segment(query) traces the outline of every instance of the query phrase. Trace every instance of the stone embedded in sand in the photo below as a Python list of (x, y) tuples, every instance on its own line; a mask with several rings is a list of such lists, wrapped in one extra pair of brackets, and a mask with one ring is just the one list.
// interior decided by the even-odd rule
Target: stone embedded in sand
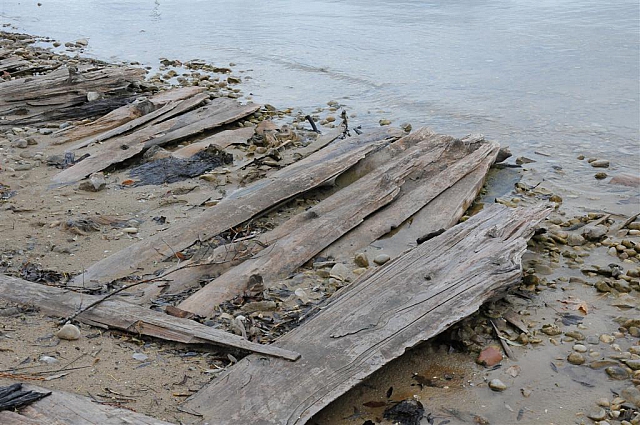
[(494, 391), (503, 391), (508, 388), (507, 387), (503, 382), (498, 379), (494, 379), (489, 382), (489, 387)]
[(362, 268), (366, 268), (369, 267), (369, 261), (365, 253), (357, 253), (354, 259), (354, 263), (358, 266)]
[(596, 160), (592, 162), (591, 161), (591, 166), (597, 168), (608, 168), (610, 164), (608, 160)]
[(80, 331), (77, 326), (73, 325), (74, 324), (67, 323), (55, 334), (59, 339), (70, 340), (75, 340), (79, 339), (81, 335)]
[(390, 260), (390, 256), (386, 254), (380, 254), (374, 258), (374, 263), (379, 264), (377, 265), (382, 265), (389, 261)]
[(489, 367), (493, 366), (499, 363), (503, 360), (503, 356), (501, 350), (496, 346), (489, 346), (481, 351), (476, 361), (480, 364)]

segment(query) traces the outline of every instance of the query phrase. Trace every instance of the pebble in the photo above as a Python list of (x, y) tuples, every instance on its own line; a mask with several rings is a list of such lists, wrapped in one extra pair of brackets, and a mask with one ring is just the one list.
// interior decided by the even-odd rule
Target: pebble
[(148, 357), (146, 354), (142, 353), (134, 353), (132, 356), (133, 359), (137, 360), (142, 362), (148, 359)]
[(476, 361), (478, 363), (487, 367), (490, 367), (500, 363), (504, 359), (500, 349), (496, 346), (489, 346), (481, 351)]
[(354, 263), (358, 266), (362, 268), (366, 268), (369, 267), (369, 262), (367, 257), (366, 254), (362, 253), (357, 253), (354, 259)]
[(579, 353), (583, 353), (587, 351), (587, 347), (581, 344), (575, 344), (573, 347), (574, 350)]
[(379, 120), (379, 125), (382, 126), (387, 126), (391, 124), (391, 121), (387, 119), (383, 119)]
[(600, 241), (607, 233), (607, 228), (603, 226), (597, 225), (599, 226), (593, 226), (589, 225), (585, 226), (582, 232), (582, 236), (586, 239), (590, 241)]
[(585, 244), (586, 242), (585, 238), (580, 235), (574, 234), (569, 234), (567, 238), (567, 244), (570, 246), (580, 246)]
[(79, 185), (79, 189), (87, 191), (96, 192), (103, 190), (106, 186), (106, 181), (103, 172), (99, 172), (91, 175), (88, 180), (83, 182)]
[(601, 280), (597, 282), (596, 281), (595, 288), (600, 292), (611, 292), (612, 289), (605, 281)]
[(25, 139), (18, 139), (12, 142), (12, 146), (18, 148), (23, 149), (28, 147), (28, 141)]
[(606, 412), (604, 409), (600, 408), (601, 409), (597, 409), (593, 410), (587, 414), (587, 417), (595, 421), (600, 421), (604, 420), (607, 416)]
[(390, 256), (386, 254), (378, 254), (374, 259), (374, 263), (379, 264), (377, 265), (382, 265), (389, 261), (390, 260)]
[(337, 263), (331, 268), (330, 272), (330, 276), (342, 280), (346, 280), (349, 278), (350, 274), (350, 269), (345, 265), (341, 263)]
[(138, 232), (138, 229), (135, 227), (127, 227), (122, 229), (123, 232), (129, 234), (134, 234)]
[(624, 368), (617, 366), (611, 366), (606, 368), (605, 367), (605, 371), (612, 379), (619, 380), (623, 380), (628, 379), (629, 375), (629, 373)]
[(412, 129), (412, 125), (409, 123), (404, 123), (400, 125), (400, 129), (401, 127), (405, 132), (410, 133)]
[(625, 363), (628, 367), (635, 371), (636, 370), (640, 370), (640, 359), (628, 359), (630, 360), (626, 360)]
[(605, 334), (601, 334), (599, 338), (600, 341), (606, 344), (611, 344), (615, 339), (616, 338), (611, 335)]
[(99, 93), (97, 92), (87, 92), (87, 93), (86, 97), (88, 102), (92, 102), (97, 100), (101, 97)]
[(583, 355), (578, 352), (574, 352), (570, 353), (567, 359), (570, 363), (576, 365), (580, 365), (585, 363), (585, 359)]
[(602, 180), (607, 178), (608, 177), (607, 173), (603, 172), (597, 172), (594, 177), (599, 180)]
[(84, 38), (83, 38), (76, 40), (76, 44), (80, 46), (85, 47), (88, 45), (88, 40)]
[(610, 164), (608, 160), (596, 160), (592, 162), (591, 161), (591, 166), (597, 168), (608, 168)]
[(70, 340), (75, 340), (79, 339), (81, 334), (79, 328), (73, 324), (67, 323), (55, 334), (59, 339)]
[(41, 128), (37, 131), (41, 134), (44, 135), (49, 135), (53, 133), (53, 130), (49, 128)]
[(608, 399), (606, 398), (601, 398), (596, 401), (596, 404), (601, 407), (609, 407), (610, 405), (610, 403)]
[(599, 345), (600, 342), (598, 337), (594, 335), (593, 335), (586, 337), (586, 341), (588, 344), (595, 345)]
[(507, 387), (501, 380), (498, 379), (494, 379), (489, 382), (489, 386), (492, 390), (497, 391), (503, 391), (508, 388)]
[(640, 389), (639, 389), (635, 387), (631, 386), (622, 390), (619, 394), (627, 401), (634, 404), (637, 408), (640, 408)]
[(565, 333), (566, 336), (573, 338), (576, 340), (581, 341), (585, 339), (585, 338), (584, 334), (579, 331), (574, 330)]
[(558, 326), (554, 324), (545, 324), (544, 326), (543, 324), (541, 331), (547, 335), (552, 336), (558, 335), (562, 333), (562, 332)]

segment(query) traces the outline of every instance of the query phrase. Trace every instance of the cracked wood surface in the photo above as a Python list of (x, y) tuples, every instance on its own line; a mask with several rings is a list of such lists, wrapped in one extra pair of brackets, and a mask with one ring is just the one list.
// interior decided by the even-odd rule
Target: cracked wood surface
[[(498, 144), (488, 143), (470, 145), (451, 137), (428, 133), (410, 143), (403, 143), (402, 146), (412, 146), (403, 151), (396, 149), (396, 156), (308, 210), (295, 216), (272, 231), (270, 235), (261, 238), (266, 249), (223, 274), (178, 305), (180, 309), (205, 317), (211, 316), (218, 304), (231, 299), (246, 289), (250, 276), (261, 275), (267, 288), (275, 279), (285, 277), (357, 225), (376, 229), (374, 240), (392, 229), (393, 223), (400, 224), (426, 204), (474, 169), (488, 156), (495, 156), (499, 148)], [(410, 193), (420, 196), (407, 196), (396, 199), (407, 185), (415, 187)], [(388, 204), (390, 210), (377, 219), (369, 216)]]
[(152, 265), (154, 261), (161, 261), (190, 246), (199, 240), (206, 240), (232, 227), (250, 219), (265, 210), (298, 194), (314, 188), (340, 174), (364, 158), (371, 152), (388, 144), (399, 136), (400, 130), (394, 129), (382, 129), (367, 135), (341, 140), (300, 161), (278, 171), (271, 176), (256, 182), (231, 194), (214, 207), (210, 207), (197, 217), (177, 223), (169, 229), (130, 246), (94, 264), (73, 280), (74, 284), (83, 282), (106, 283), (133, 273), (139, 273), (142, 267)]
[(277, 341), (275, 345), (299, 352), (302, 356), (295, 364), (255, 355), (248, 356), (186, 401), (186, 407), (203, 415), (202, 421), (219, 424), (251, 423), (256, 424), (304, 424), (317, 412), (371, 374), (415, 345), (438, 334), (451, 325), (476, 311), (485, 300), (496, 296), (521, 279), (521, 258), (536, 224), (550, 213), (550, 208), (511, 209), (493, 204), (477, 215), (386, 264), (374, 273), (365, 276), (338, 292), (318, 314)]
[[(142, 334), (167, 340), (190, 344), (211, 344), (228, 347), (280, 357), (290, 360), (295, 360), (299, 357), (297, 353), (270, 345), (263, 345), (251, 342), (239, 336), (206, 326), (194, 321), (170, 316), (163, 313), (117, 300), (109, 299), (78, 315), (76, 320), (93, 326), (104, 327)], [(47, 286), (0, 274), (0, 298), (19, 304), (36, 306), (43, 313), (60, 317), (69, 317), (79, 309), (92, 303), (103, 296), (74, 293), (68, 290)]]

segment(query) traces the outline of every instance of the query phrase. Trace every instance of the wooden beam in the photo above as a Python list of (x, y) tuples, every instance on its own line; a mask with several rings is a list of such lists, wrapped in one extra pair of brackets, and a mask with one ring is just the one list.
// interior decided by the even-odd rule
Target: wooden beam
[[(269, 345), (263, 345), (251, 342), (239, 336), (206, 326), (191, 320), (173, 317), (166, 314), (117, 300), (108, 299), (78, 316), (77, 320), (90, 325), (120, 330), (188, 344), (210, 344), (280, 357), (290, 360), (295, 360), (300, 356), (296, 353)], [(0, 298), (16, 303), (36, 306), (43, 313), (59, 317), (68, 317), (84, 306), (90, 304), (103, 297), (94, 295), (80, 294), (59, 288), (47, 286), (0, 274)]]
[[(22, 383), (22, 389), (52, 394), (17, 411), (0, 411), (0, 422), (4, 425), (40, 425), (44, 424), (51, 425), (120, 425), (124, 424), (135, 425), (171, 425), (171, 423), (144, 415), (127, 409), (114, 407), (94, 402), (88, 398), (62, 391), (48, 389), (29, 384)], [(3, 379), (0, 380), (3, 385), (15, 383), (15, 382)]]
[[(74, 183), (96, 172), (101, 171), (112, 165), (119, 163), (141, 153), (152, 146), (168, 144), (196, 134), (228, 124), (246, 116), (258, 110), (260, 106), (255, 104), (242, 105), (233, 100), (225, 98), (218, 98), (207, 105), (185, 114), (157, 124), (143, 128), (138, 131), (125, 136), (112, 139), (108, 144), (101, 145), (98, 150), (89, 157), (54, 176), (51, 180), (57, 185), (62, 185)], [(191, 99), (186, 99), (183, 103), (188, 103)]]
[(219, 424), (251, 423), (256, 424), (304, 424), (317, 412), (371, 374), (415, 345), (438, 334), (451, 325), (476, 311), (486, 299), (497, 296), (508, 287), (520, 281), (522, 268), (520, 260), (536, 224), (550, 213), (550, 208), (510, 209), (497, 205), (493, 205), (469, 220), (426, 242), (338, 292), (318, 314), (281, 338), (274, 344), (302, 353), (301, 359), (294, 363), (250, 355), (214, 380), (186, 402), (186, 407), (203, 415), (202, 421)]
[[(108, 131), (119, 127), (129, 122), (154, 112), (168, 104), (173, 102), (177, 102), (194, 96), (202, 92), (204, 88), (198, 87), (184, 87), (161, 92), (148, 98), (139, 98), (137, 102), (133, 102), (124, 106), (114, 110), (100, 118), (88, 124), (67, 129), (54, 133), (55, 138), (53, 144), (61, 144), (82, 139), (86, 139), (97, 134), (101, 134)], [(75, 150), (82, 146), (76, 145), (69, 150)], [(86, 146), (92, 142), (82, 145)]]
[(175, 224), (171, 228), (124, 249), (96, 263), (74, 279), (74, 284), (82, 284), (82, 281), (102, 284), (141, 271), (140, 267), (148, 266), (163, 260), (188, 247), (199, 240), (206, 240), (232, 227), (250, 219), (265, 210), (298, 194), (314, 188), (340, 174), (375, 150), (389, 143), (397, 138), (400, 130), (387, 128), (362, 136), (341, 140), (314, 154), (292, 165), (279, 170), (270, 177), (257, 181), (250, 185), (233, 193), (216, 205), (204, 211), (200, 216)]
[[(474, 169), (488, 156), (495, 156), (499, 148), (497, 144), (488, 143), (477, 146), (469, 146), (458, 140), (433, 134), (400, 155), (306, 211), (293, 217), (272, 232), (272, 240), (261, 239), (267, 250), (231, 269), (179, 304), (178, 308), (205, 317), (212, 315), (217, 305), (232, 298), (246, 290), (250, 275), (261, 275), (267, 287), (276, 279), (288, 275), (341, 236), (358, 225), (368, 225), (370, 215), (388, 204), (394, 215), (384, 215), (384, 220), (374, 220), (377, 238), (390, 230), (390, 223), (396, 220), (400, 223)], [(399, 208), (395, 207), (397, 197), (405, 185), (410, 183), (417, 187), (411, 193), (419, 193), (419, 196), (405, 196)]]

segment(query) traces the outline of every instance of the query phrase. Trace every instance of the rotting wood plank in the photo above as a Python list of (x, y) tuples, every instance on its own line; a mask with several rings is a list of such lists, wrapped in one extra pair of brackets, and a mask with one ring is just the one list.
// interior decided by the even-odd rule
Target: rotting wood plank
[[(385, 208), (377, 212), (360, 225), (321, 252), (320, 256), (350, 261), (356, 253), (375, 242), (376, 248), (371, 247), (370, 251), (380, 250), (393, 257), (416, 245), (417, 238), (430, 233), (449, 228), (456, 224), (480, 191), (490, 167), (494, 162), (499, 150), (499, 144), (488, 142), (483, 144), (487, 156), (479, 161), (469, 164), (468, 174), (435, 198), (426, 197), (426, 192), (420, 179), (409, 182), (398, 199)], [(402, 224), (412, 216), (411, 228), (401, 229)], [(395, 232), (392, 236), (377, 240), (390, 232)], [(471, 145), (485, 141), (483, 140), (471, 141)], [(439, 137), (435, 135), (427, 137)], [(464, 138), (463, 143), (467, 144)]]
[[(433, 134), (397, 157), (306, 211), (293, 217), (273, 231), (273, 240), (262, 240), (267, 250), (224, 273), (178, 305), (180, 309), (205, 317), (212, 315), (217, 305), (245, 291), (251, 275), (261, 275), (267, 287), (275, 279), (286, 276), (350, 230), (369, 221), (364, 219), (388, 204), (398, 216), (391, 219), (403, 221), (478, 166), (488, 156), (495, 156), (499, 148), (498, 144), (488, 143), (470, 146), (458, 140)], [(392, 207), (406, 182), (416, 184), (419, 194), (417, 202), (412, 197), (405, 197), (399, 208)], [(380, 236), (390, 230), (386, 223), (375, 220), (374, 227)]]
[[(77, 316), (76, 320), (92, 325), (142, 334), (162, 339), (189, 344), (210, 344), (254, 352), (294, 360), (298, 359), (298, 354), (289, 350), (277, 348), (271, 345), (263, 345), (251, 342), (239, 336), (206, 326), (191, 320), (172, 317), (162, 313), (117, 300), (108, 299)], [(74, 293), (68, 290), (47, 286), (0, 274), (0, 298), (16, 303), (35, 306), (46, 314), (61, 317), (69, 317), (82, 307), (90, 304), (102, 298), (101, 296)]]
[[(53, 144), (61, 144), (82, 139), (84, 143), (78, 143), (69, 149), (74, 150), (122, 133), (152, 120), (161, 115), (169, 109), (173, 109), (181, 101), (196, 96), (204, 90), (200, 87), (186, 87), (166, 91), (147, 98), (141, 97), (134, 102), (112, 111), (108, 114), (88, 124), (55, 133), (56, 139)], [(167, 108), (162, 112), (158, 111), (170, 104), (174, 104), (172, 108)], [(92, 140), (95, 135), (101, 136), (100, 140)], [(108, 137), (104, 136), (107, 132), (111, 132)], [(129, 122), (134, 125), (126, 126)], [(115, 131), (120, 128), (119, 132)]]
[(211, 145), (213, 145), (220, 149), (224, 149), (235, 144), (246, 144), (247, 140), (251, 138), (254, 133), (254, 126), (250, 126), (232, 130), (226, 130), (176, 150), (171, 155), (177, 158), (189, 158)]
[[(120, 425), (124, 424), (135, 425), (171, 425), (171, 423), (144, 415), (127, 409), (115, 407), (94, 402), (90, 399), (79, 395), (61, 391), (48, 389), (29, 384), (22, 383), (23, 389), (47, 393), (51, 391), (50, 395), (17, 411), (0, 411), (0, 422), (4, 425), (34, 425), (38, 424), (57, 425)], [(0, 379), (2, 385), (15, 383), (16, 382)]]
[[(256, 111), (261, 106), (254, 104), (242, 105), (230, 99), (220, 98), (214, 100), (208, 105), (174, 118), (151, 126), (145, 127), (134, 133), (113, 139), (108, 143), (100, 146), (95, 154), (55, 175), (52, 179), (54, 185), (64, 185), (74, 183), (96, 172), (101, 171), (110, 166), (126, 160), (153, 146), (162, 145), (180, 140), (186, 137), (195, 135), (206, 130), (210, 130), (235, 121)], [(181, 102), (190, 102), (189, 98)]]
[[(79, 119), (96, 112), (95, 107), (80, 108), (79, 106), (88, 103), (95, 103), (106, 106), (109, 102), (87, 102), (87, 93), (93, 91), (104, 94), (118, 93), (118, 97), (122, 97), (125, 90), (132, 82), (141, 80), (146, 72), (141, 69), (117, 67), (113, 68), (92, 69), (79, 72), (73, 71), (68, 68), (61, 68), (48, 74), (13, 80), (0, 84), (0, 115), (6, 116), (4, 120), (0, 121), (0, 125), (14, 125), (18, 123), (33, 123), (44, 119), (64, 117), (73, 112)], [(113, 107), (123, 106), (117, 104)]]
[(161, 261), (190, 246), (199, 240), (206, 240), (232, 227), (250, 219), (265, 210), (298, 194), (314, 188), (340, 174), (374, 151), (388, 144), (400, 136), (401, 130), (390, 128), (386, 128), (364, 135), (339, 141), (300, 161), (278, 171), (271, 176), (256, 182), (231, 194), (214, 207), (210, 207), (197, 217), (177, 223), (167, 230), (128, 247), (94, 264), (74, 279), (74, 283), (90, 282), (103, 284), (136, 272), (140, 272), (140, 268)]
[(202, 421), (219, 424), (251, 423), (256, 424), (304, 424), (317, 412), (371, 374), (419, 343), (436, 335), (454, 323), (476, 311), (485, 300), (497, 296), (521, 279), (521, 257), (536, 224), (550, 213), (550, 208), (511, 209), (494, 204), (467, 221), (426, 242), (338, 292), (318, 314), (278, 340), (275, 345), (300, 352), (302, 357), (294, 364), (254, 355), (246, 357), (186, 401), (185, 407), (202, 415)]

